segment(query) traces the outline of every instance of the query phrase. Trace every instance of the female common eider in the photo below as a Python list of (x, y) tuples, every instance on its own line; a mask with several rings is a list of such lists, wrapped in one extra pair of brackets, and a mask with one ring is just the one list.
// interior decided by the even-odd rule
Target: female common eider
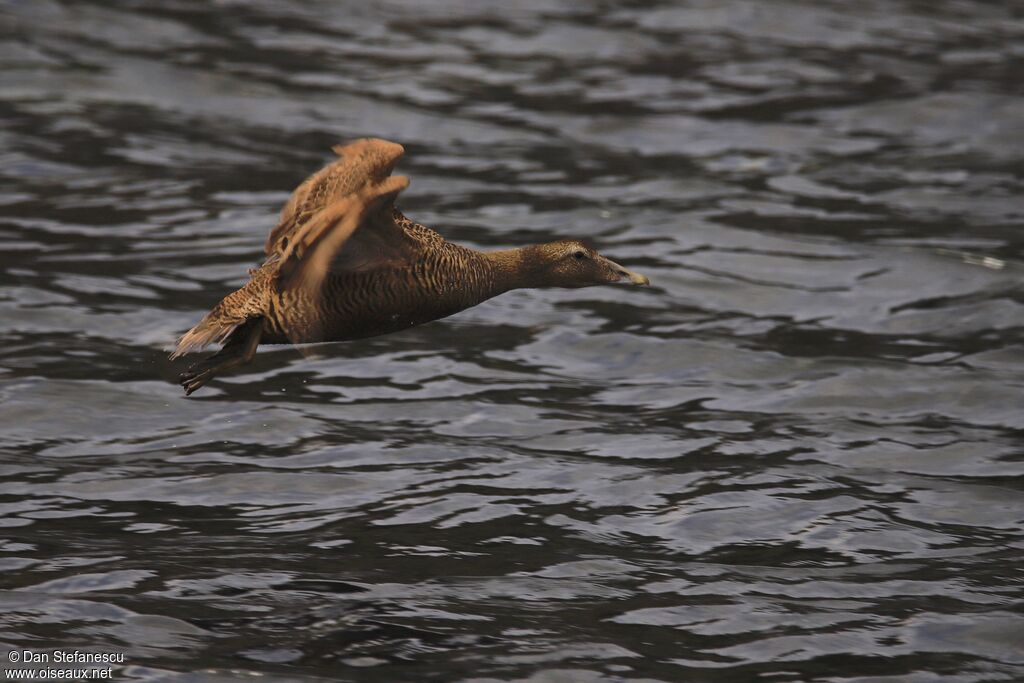
[(187, 396), (210, 381), (217, 374), (251, 361), (259, 344), (305, 343), (349, 340), (387, 334), (448, 316), (516, 288), (551, 287), (577, 288), (626, 280), (644, 286), (650, 280), (609, 260), (579, 241), (570, 240), (484, 253), (446, 241), (441, 235), (406, 218), (392, 203), (408, 183), (407, 177), (389, 175), (404, 151), (402, 145), (378, 139), (365, 139), (333, 148), (340, 158), (309, 177), (293, 193), (265, 245), (266, 262), (250, 271), (251, 281), (219, 302), (197, 325), (181, 337), (171, 359), (215, 342), (223, 342), (223, 349), (193, 365), (179, 377)]

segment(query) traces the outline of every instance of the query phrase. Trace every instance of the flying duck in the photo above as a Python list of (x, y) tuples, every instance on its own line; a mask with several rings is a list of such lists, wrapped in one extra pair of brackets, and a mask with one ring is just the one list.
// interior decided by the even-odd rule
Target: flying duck
[(294, 191), (265, 244), (266, 261), (250, 272), (250, 282), (225, 297), (177, 342), (172, 359), (215, 342), (224, 344), (218, 352), (192, 365), (179, 379), (188, 396), (220, 373), (252, 361), (259, 344), (293, 344), (351, 340), (392, 333), (454, 314), (512, 289), (543, 287), (575, 288), (626, 281), (642, 286), (650, 280), (613, 262), (578, 240), (564, 240), (506, 250), (482, 252), (447, 241), (438, 233), (407, 218), (394, 206), (396, 196), (410, 184), (407, 177), (390, 175), (404, 151), (402, 145), (379, 139), (364, 139), (333, 147), (339, 158), (309, 177)]

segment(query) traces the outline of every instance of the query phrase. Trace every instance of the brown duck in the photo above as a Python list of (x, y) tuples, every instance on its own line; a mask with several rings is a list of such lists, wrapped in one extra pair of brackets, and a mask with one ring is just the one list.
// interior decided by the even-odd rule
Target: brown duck
[(171, 359), (215, 342), (223, 342), (223, 349), (191, 366), (179, 379), (187, 396), (210, 381), (215, 375), (251, 361), (259, 344), (303, 343), (350, 340), (391, 333), (454, 314), (512, 289), (540, 287), (583, 287), (627, 280), (635, 284), (649, 285), (648, 278), (621, 267), (579, 241), (567, 240), (507, 250), (481, 252), (446, 241), (437, 233), (404, 217), (393, 205), (397, 194), (409, 185), (407, 177), (389, 175), (404, 151), (400, 144), (377, 139), (366, 139), (333, 148), (340, 158), (309, 177), (293, 193), (265, 244), (266, 262), (250, 271), (251, 281), (219, 302), (198, 324), (180, 338)]

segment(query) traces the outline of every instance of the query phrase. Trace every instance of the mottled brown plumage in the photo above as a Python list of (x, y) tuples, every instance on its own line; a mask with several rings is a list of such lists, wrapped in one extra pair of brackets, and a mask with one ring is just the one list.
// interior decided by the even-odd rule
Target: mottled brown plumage
[(179, 341), (172, 358), (215, 342), (225, 344), (219, 352), (191, 366), (180, 380), (188, 395), (223, 371), (250, 361), (260, 343), (302, 343), (351, 340), (390, 333), (451, 315), (511, 289), (530, 287), (582, 287), (627, 279), (635, 284), (648, 284), (647, 278), (622, 268), (578, 241), (569, 240), (493, 252), (479, 252), (444, 240), (439, 234), (406, 218), (393, 206), (396, 195), (409, 185), (406, 177), (389, 175), (404, 150), (399, 144), (367, 138), (333, 150), (341, 157), (307, 179), (293, 193), (265, 244), (267, 259), (242, 288), (228, 295)]

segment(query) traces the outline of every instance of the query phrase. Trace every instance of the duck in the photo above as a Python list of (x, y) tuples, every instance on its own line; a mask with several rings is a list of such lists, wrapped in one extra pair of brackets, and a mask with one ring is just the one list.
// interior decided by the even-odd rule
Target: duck
[(438, 233), (407, 218), (395, 205), (396, 198), (409, 184), (408, 177), (391, 175), (404, 150), (401, 144), (368, 137), (332, 148), (338, 158), (311, 175), (292, 192), (264, 246), (265, 262), (249, 271), (250, 281), (218, 302), (197, 324), (180, 337), (170, 357), (174, 359), (216, 343), (223, 345), (217, 352), (191, 365), (178, 379), (187, 397), (220, 374), (251, 362), (260, 344), (295, 344), (348, 341), (393, 333), (455, 314), (513, 289), (546, 287), (575, 288), (624, 282), (648, 286), (649, 279), (608, 259), (579, 239), (567, 239), (510, 249), (480, 251), (448, 241)]

